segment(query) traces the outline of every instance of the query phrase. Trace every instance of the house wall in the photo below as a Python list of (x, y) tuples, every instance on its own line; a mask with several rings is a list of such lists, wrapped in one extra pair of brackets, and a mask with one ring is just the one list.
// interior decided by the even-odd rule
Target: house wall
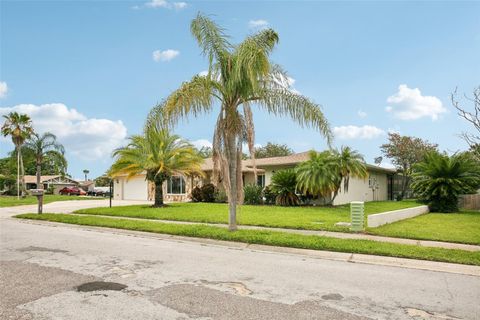
[[(369, 177), (365, 179), (351, 178), (349, 184), (349, 189), (347, 193), (340, 192), (335, 199), (333, 204), (337, 205), (349, 203), (352, 201), (383, 201), (388, 200), (387, 174), (382, 172), (369, 171)], [(376, 185), (378, 186), (378, 189), (373, 190), (369, 185), (369, 181), (376, 181)]]
[(114, 186), (114, 199), (131, 200), (148, 200), (148, 185), (145, 175), (139, 175), (128, 179), (125, 177), (120, 177), (115, 179)]

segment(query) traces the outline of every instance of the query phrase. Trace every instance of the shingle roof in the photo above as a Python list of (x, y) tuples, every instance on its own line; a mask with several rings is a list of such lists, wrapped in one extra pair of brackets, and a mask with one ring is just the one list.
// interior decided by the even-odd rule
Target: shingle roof
[[(25, 183), (31, 183), (36, 184), (37, 180), (37, 177), (34, 175), (25, 175), (24, 177)], [(40, 181), (43, 182), (48, 181), (46, 180), (54, 179), (60, 177), (60, 175), (43, 175), (45, 176), (41, 176)]]

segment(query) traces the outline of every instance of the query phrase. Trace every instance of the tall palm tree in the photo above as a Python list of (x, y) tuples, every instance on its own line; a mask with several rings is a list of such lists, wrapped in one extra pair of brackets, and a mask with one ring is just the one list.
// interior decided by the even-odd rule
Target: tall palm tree
[(435, 152), (431, 152), (425, 156), (423, 161), (414, 166), (414, 170), (412, 176), (413, 181), (411, 187), (415, 194), (428, 203), (431, 211), (436, 212), (454, 212), (458, 211), (458, 195), (468, 193), (475, 193), (480, 186), (480, 167), (477, 162), (472, 156), (464, 154), (458, 154), (450, 157), (446, 155)]
[(177, 174), (188, 175), (203, 175), (201, 168), (203, 160), (196, 149), (188, 142), (182, 139), (177, 135), (172, 135), (167, 128), (151, 125), (146, 127), (143, 135), (135, 135), (130, 137), (128, 146), (114, 150), (114, 155), (117, 159), (110, 169), (109, 175), (114, 177), (120, 175), (127, 175), (127, 179), (139, 174), (146, 172), (146, 179), (155, 184), (155, 198), (154, 207), (160, 207), (164, 205), (162, 183), (173, 175)]
[(52, 160), (59, 164), (63, 167), (66, 167), (66, 160), (64, 156), (65, 150), (62, 144), (58, 143), (55, 135), (51, 133), (47, 132), (42, 135), (35, 133), (26, 141), (24, 147), (32, 150), (35, 156), (36, 170), (36, 176), (37, 188), (41, 188), (41, 169), (45, 158)]
[(279, 39), (278, 34), (272, 29), (262, 30), (248, 37), (238, 45), (231, 44), (225, 30), (208, 17), (199, 13), (191, 23), (191, 32), (209, 63), (208, 74), (204, 76), (195, 76), (189, 81), (185, 82), (167, 98), (164, 103), (156, 108), (167, 115), (173, 123), (190, 115), (196, 116), (213, 111), (215, 104), (220, 106), (213, 137), (213, 159), (214, 165), (213, 178), (214, 184), (221, 180), (228, 195), (229, 203), (229, 230), (236, 230), (236, 206), (242, 199), (242, 186), (241, 169), (242, 145), (246, 141), (255, 169), (254, 148), (254, 138), (255, 134), (252, 109), (253, 104), (273, 115), (287, 115), (302, 126), (316, 128), (330, 143), (331, 135), (330, 127), (319, 106), (307, 98), (291, 90), (288, 77), (281, 67), (271, 62), (269, 57)]
[[(12, 141), (15, 146), (17, 157), (17, 197), (20, 198), (20, 179), (22, 182), (22, 196), (25, 188), (23, 181), (24, 172), (23, 165), (23, 160), (21, 151), (21, 147), (27, 138), (29, 138), (34, 131), (33, 129), (31, 120), (29, 116), (24, 114), (20, 114), (16, 112), (12, 112), (3, 116), (5, 121), (1, 128), (2, 135), (6, 137), (7, 136), (11, 136)], [(19, 177), (22, 176), (22, 179)]]
[(87, 181), (87, 177), (90, 172), (88, 169), (84, 169), (83, 172), (85, 177), (85, 181)]

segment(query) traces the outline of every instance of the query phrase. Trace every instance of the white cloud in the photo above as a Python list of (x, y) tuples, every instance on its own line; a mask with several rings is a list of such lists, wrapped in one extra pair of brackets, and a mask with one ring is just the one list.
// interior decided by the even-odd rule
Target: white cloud
[(264, 28), (268, 26), (269, 25), (268, 21), (261, 19), (257, 19), (259, 20), (250, 20), (248, 23), (249, 27), (253, 29), (258, 28)]
[(344, 126), (334, 127), (333, 130), (335, 137), (345, 140), (356, 139), (372, 139), (384, 135), (385, 131), (381, 129), (374, 126), (367, 125), (361, 126), (347, 125), (349, 126)]
[(367, 113), (361, 110), (357, 110), (359, 111), (357, 113), (360, 118), (365, 118), (367, 115)]
[(205, 70), (200, 72), (199, 71), (198, 75), (204, 77), (206, 77), (208, 74), (208, 70)]
[(447, 110), (436, 96), (422, 96), (421, 92), (418, 88), (412, 89), (403, 84), (398, 87), (398, 92), (387, 98), (388, 105), (385, 110), (392, 113), (397, 118), (403, 120), (413, 120), (425, 117), (430, 117), (434, 122), (443, 113), (447, 112)]
[(212, 147), (212, 143), (209, 140), (205, 139), (198, 139), (200, 140), (191, 141), (191, 142), (197, 149), (201, 149), (203, 147)]
[[(144, 4), (144, 7), (151, 8), (156, 8), (175, 9), (180, 10), (185, 8), (188, 6), (186, 2), (171, 2), (164, 0), (152, 0)], [(140, 7), (138, 6), (134, 6), (133, 9), (140, 9)]]
[(179, 55), (180, 53), (178, 50), (168, 49), (163, 51), (159, 50), (155, 50), (152, 54), (153, 59), (155, 62), (164, 61), (169, 61), (173, 59)]
[(94, 160), (107, 158), (109, 159), (113, 150), (118, 147), (124, 144), (127, 134), (127, 130), (122, 121), (114, 121), (107, 119), (88, 118), (73, 108), (69, 108), (63, 104), (58, 103), (40, 105), (26, 104), (17, 105), (13, 107), (0, 108), (0, 116), (14, 111), (29, 115), (32, 119), (35, 130), (40, 133), (47, 132), (51, 132), (55, 134), (60, 142), (65, 146), (67, 152), (74, 156), (88, 160)]
[(8, 91), (8, 87), (6, 82), (0, 82), (0, 98), (2, 98), (6, 97)]

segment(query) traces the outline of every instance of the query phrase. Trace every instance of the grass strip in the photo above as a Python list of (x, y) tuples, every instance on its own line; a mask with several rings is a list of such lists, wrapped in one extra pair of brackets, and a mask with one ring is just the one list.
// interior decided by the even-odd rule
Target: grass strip
[(70, 215), (66, 214), (47, 214), (42, 215), (32, 214), (25, 214), (17, 215), (16, 218), (58, 222), (71, 224), (103, 227), (150, 232), (174, 235), (230, 241), (277, 246), (307, 249), (354, 253), (416, 259), (474, 265), (480, 265), (480, 252), (472, 252), (460, 250), (437, 248), (431, 248), (412, 245), (408, 245), (378, 242), (366, 240), (341, 239), (318, 236), (293, 234), (273, 231), (249, 230), (239, 230), (235, 232), (230, 232), (225, 228), (201, 225), (185, 225), (170, 223), (108, 218), (104, 217)]

